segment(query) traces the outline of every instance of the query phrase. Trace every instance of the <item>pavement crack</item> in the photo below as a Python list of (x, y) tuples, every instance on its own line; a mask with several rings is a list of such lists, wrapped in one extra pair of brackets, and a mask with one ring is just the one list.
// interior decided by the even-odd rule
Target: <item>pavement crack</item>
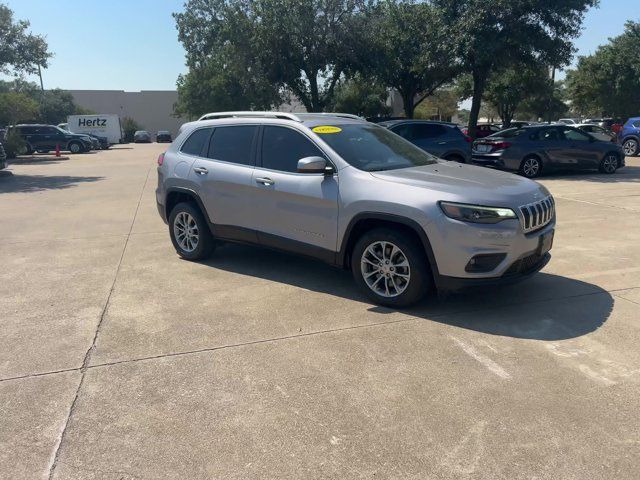
[(52, 480), (59, 461), (60, 452), (66, 436), (71, 419), (75, 411), (78, 399), (84, 383), (87, 370), (93, 353), (95, 349), (100, 331), (113, 294), (129, 240), (131, 236), (144, 194), (153, 165), (148, 170), (140, 194), (129, 230), (125, 240), (121, 254), (116, 268), (111, 287), (108, 294), (101, 313), (92, 341), (91, 345), (85, 353), (82, 365), (79, 369), (81, 373), (81, 377), (63, 427), (57, 442), (54, 448), (48, 471), (48, 479)]

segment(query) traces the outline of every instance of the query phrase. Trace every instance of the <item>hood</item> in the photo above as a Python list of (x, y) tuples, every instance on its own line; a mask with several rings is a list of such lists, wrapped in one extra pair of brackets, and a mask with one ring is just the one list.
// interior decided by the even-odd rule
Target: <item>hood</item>
[(441, 200), (457, 201), (463, 203), (473, 203), (488, 206), (508, 207), (512, 208), (539, 200), (549, 195), (548, 189), (536, 182), (507, 172), (453, 162), (442, 161), (432, 165), (370, 173), (376, 178), (390, 182), (424, 188), (433, 193), (438, 192), (442, 194)]

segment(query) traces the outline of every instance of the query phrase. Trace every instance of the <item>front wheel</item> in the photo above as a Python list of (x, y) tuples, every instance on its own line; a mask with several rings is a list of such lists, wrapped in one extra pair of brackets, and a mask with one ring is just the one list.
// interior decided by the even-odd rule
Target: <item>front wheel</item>
[(608, 153), (603, 159), (600, 163), (599, 167), (599, 171), (602, 173), (611, 174), (615, 173), (619, 165), (619, 159), (617, 155), (613, 153)]
[(193, 261), (208, 258), (212, 253), (215, 247), (215, 242), (203, 215), (197, 207), (190, 203), (180, 203), (172, 209), (169, 218), (169, 222), (170, 236), (175, 249), (179, 256), (187, 260)]
[(82, 149), (83, 151), (83, 147), (80, 143), (76, 142), (73, 142), (69, 144), (69, 150), (72, 154), (76, 154), (81, 153)]
[(528, 178), (534, 178), (539, 176), (542, 170), (542, 163), (539, 157), (531, 156), (524, 159), (521, 164), (519, 170), (520, 174)]
[(361, 288), (375, 303), (385, 306), (397, 308), (410, 306), (420, 301), (431, 287), (432, 279), (428, 265), (428, 261), (421, 245), (411, 237), (391, 229), (379, 228), (365, 233), (358, 241), (353, 250), (351, 258), (351, 268), (356, 282)]
[(623, 149), (625, 156), (637, 156), (640, 152), (640, 145), (638, 141), (633, 138), (624, 141), (623, 145)]

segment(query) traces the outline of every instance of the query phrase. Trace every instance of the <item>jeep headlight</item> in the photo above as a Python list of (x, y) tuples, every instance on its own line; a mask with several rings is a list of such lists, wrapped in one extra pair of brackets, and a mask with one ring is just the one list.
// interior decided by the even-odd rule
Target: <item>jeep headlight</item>
[(506, 208), (494, 207), (490, 207), (468, 204), (457, 203), (441, 201), (439, 204), (443, 212), (447, 217), (458, 220), (472, 223), (493, 224), (498, 223), (504, 220), (513, 219), (518, 219), (515, 213), (512, 209)]

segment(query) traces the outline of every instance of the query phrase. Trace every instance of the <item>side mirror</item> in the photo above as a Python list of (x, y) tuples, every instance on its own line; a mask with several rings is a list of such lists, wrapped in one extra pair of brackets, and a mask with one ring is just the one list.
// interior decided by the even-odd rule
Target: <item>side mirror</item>
[(329, 174), (333, 173), (333, 168), (327, 165), (327, 162), (324, 158), (316, 156), (312, 156), (310, 157), (306, 157), (299, 160), (297, 166), (297, 171), (300, 173), (320, 173)]

